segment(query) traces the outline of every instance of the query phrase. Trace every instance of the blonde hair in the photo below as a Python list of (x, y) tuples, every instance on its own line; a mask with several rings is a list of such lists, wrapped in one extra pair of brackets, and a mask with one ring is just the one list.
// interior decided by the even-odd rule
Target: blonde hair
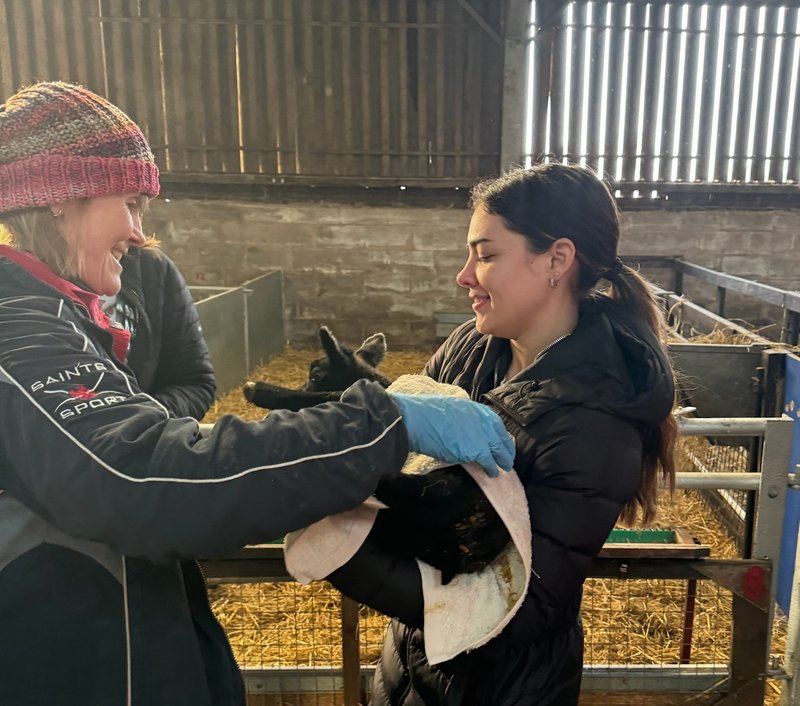
[(58, 220), (48, 207), (37, 207), (0, 214), (0, 240), (22, 251), (28, 252), (46, 264), (53, 272), (62, 277), (78, 276), (81, 268), (82, 258), (78, 252), (71, 252), (67, 241), (58, 226)]

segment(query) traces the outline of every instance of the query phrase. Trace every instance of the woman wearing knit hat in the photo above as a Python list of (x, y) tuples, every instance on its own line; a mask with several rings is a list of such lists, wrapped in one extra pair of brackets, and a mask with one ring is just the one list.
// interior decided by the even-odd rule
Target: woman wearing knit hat
[(11, 243), (0, 248), (0, 538), (0, 704), (44, 706), (223, 706), (244, 704), (242, 682), (225, 637), (210, 612), (201, 576), (191, 557), (229, 552), (246, 544), (261, 542), (359, 504), (372, 493), (381, 477), (398, 474), (409, 449), (454, 462), (478, 461), (491, 474), (511, 466), (514, 448), (499, 418), (485, 406), (462, 399), (391, 395), (374, 383), (357, 382), (337, 402), (297, 413), (275, 412), (263, 421), (248, 423), (234, 416), (223, 417), (206, 438), (192, 418), (171, 418), (164, 407), (141, 391), (125, 362), (129, 335), (103, 315), (97, 296), (115, 294), (120, 286), (120, 260), (130, 247), (142, 244), (141, 213), (147, 199), (158, 195), (158, 171), (144, 136), (128, 116), (102, 98), (79, 86), (49, 81), (25, 88), (0, 105), (0, 217)]

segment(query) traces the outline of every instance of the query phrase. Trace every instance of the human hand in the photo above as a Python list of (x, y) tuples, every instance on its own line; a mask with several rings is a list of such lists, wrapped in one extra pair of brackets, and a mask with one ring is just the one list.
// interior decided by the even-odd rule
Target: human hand
[(513, 439), (496, 413), (487, 406), (463, 398), (428, 394), (412, 395), (389, 393), (399, 410), (406, 426), (411, 450), (450, 463), (477, 462), (489, 476), (496, 476), (499, 469), (510, 470), (513, 464), (515, 449)]

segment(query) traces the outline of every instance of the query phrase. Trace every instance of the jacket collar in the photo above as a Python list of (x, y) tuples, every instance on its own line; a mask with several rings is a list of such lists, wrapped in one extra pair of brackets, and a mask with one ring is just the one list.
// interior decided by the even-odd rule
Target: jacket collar
[(0, 245), (0, 256), (12, 262), (24, 270), (35, 279), (76, 304), (87, 313), (93, 322), (112, 336), (114, 353), (121, 362), (125, 363), (130, 341), (130, 333), (112, 323), (102, 310), (98, 295), (85, 289), (70, 281), (60, 277), (51, 271), (45, 263), (28, 253), (6, 245)]
[[(508, 382), (494, 387), (492, 397), (519, 410), (552, 405), (579, 404), (604, 411), (647, 425), (658, 425), (671, 410), (674, 400), (674, 379), (669, 361), (651, 331), (634, 320), (615, 302), (609, 299), (596, 298), (582, 303), (578, 325), (571, 335), (556, 344), (539, 359)], [(489, 361), (508, 367), (502, 356), (508, 357), (509, 341), (488, 336), (481, 375), (487, 376)]]

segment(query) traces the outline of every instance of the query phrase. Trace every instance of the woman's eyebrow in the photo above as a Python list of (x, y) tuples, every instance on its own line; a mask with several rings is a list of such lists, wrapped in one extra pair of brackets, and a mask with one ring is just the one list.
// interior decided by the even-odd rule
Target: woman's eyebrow
[(481, 236), (474, 239), (468, 241), (468, 247), (476, 247), (481, 244), (491, 242), (491, 239), (485, 236)]

